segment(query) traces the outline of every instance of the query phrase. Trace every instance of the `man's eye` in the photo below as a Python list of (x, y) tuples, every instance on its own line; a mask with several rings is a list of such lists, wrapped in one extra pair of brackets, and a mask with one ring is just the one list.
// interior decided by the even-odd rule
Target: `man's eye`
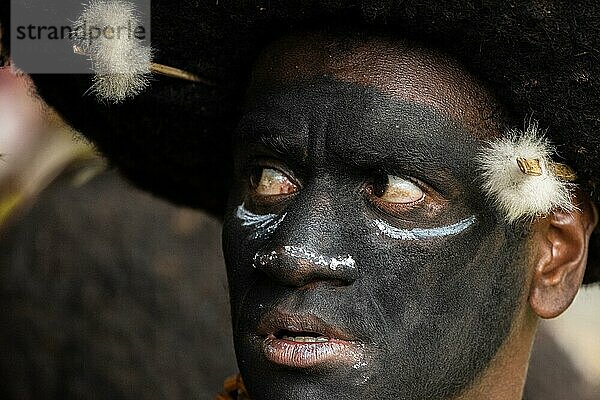
[(263, 196), (273, 196), (290, 194), (295, 193), (298, 189), (297, 185), (292, 182), (283, 172), (273, 168), (258, 168), (250, 175), (250, 182), (251, 188), (256, 195)]
[(377, 197), (382, 201), (394, 204), (408, 204), (415, 203), (424, 198), (425, 194), (417, 185), (407, 180), (397, 176), (388, 174), (384, 176), (372, 185), (372, 194)]

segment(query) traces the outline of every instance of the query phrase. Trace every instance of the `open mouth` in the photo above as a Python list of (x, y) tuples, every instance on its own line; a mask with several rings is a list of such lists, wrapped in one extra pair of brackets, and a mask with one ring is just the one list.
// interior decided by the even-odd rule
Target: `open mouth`
[(296, 343), (321, 343), (328, 342), (329, 338), (319, 333), (306, 331), (296, 332), (285, 329), (280, 330), (274, 335), (276, 339), (284, 340)]
[(305, 368), (325, 365), (344, 364), (353, 365), (362, 355), (362, 346), (349, 335), (342, 330), (326, 323), (322, 320), (312, 315), (300, 315), (288, 314), (275, 311), (266, 315), (262, 318), (258, 328), (259, 335), (263, 337), (262, 350), (267, 360), (279, 365), (295, 368)]

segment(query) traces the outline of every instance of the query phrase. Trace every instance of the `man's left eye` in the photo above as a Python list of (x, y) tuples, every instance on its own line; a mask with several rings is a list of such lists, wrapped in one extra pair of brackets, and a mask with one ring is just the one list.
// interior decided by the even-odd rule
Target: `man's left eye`
[(425, 194), (418, 186), (410, 181), (394, 175), (387, 174), (373, 184), (371, 191), (372, 195), (376, 196), (378, 200), (383, 202), (402, 205), (402, 203), (406, 205), (416, 203), (424, 198)]
[(292, 182), (285, 173), (274, 168), (258, 168), (250, 175), (250, 183), (251, 189), (256, 195), (265, 197), (292, 194), (298, 190), (298, 186)]

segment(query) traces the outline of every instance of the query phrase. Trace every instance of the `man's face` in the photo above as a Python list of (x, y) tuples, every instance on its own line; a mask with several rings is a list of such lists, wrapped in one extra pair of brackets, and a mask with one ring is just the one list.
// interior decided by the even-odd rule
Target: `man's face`
[[(236, 351), (241, 372), (253, 399), (409, 399), (450, 398), (466, 389), (487, 366), (509, 334), (513, 318), (519, 308), (525, 276), (524, 237), (501, 222), (479, 188), (474, 157), (483, 140), (500, 135), (501, 121), (492, 99), (481, 86), (444, 57), (405, 44), (374, 40), (351, 44), (324, 37), (285, 40), (267, 50), (255, 68), (246, 107), (236, 135), (236, 177), (224, 225), (224, 251), (228, 270)], [(303, 51), (300, 43), (310, 43), (312, 49)]]

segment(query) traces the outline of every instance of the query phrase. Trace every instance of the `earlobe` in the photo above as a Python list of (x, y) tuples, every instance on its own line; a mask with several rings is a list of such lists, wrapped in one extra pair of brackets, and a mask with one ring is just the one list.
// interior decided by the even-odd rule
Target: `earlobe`
[(575, 297), (582, 282), (586, 266), (589, 240), (598, 220), (596, 209), (587, 196), (581, 195), (577, 197), (579, 210), (569, 212), (557, 210), (537, 222), (536, 233), (538, 248), (529, 296), (529, 303), (533, 311), (541, 318), (552, 318), (559, 315), (567, 309)]

